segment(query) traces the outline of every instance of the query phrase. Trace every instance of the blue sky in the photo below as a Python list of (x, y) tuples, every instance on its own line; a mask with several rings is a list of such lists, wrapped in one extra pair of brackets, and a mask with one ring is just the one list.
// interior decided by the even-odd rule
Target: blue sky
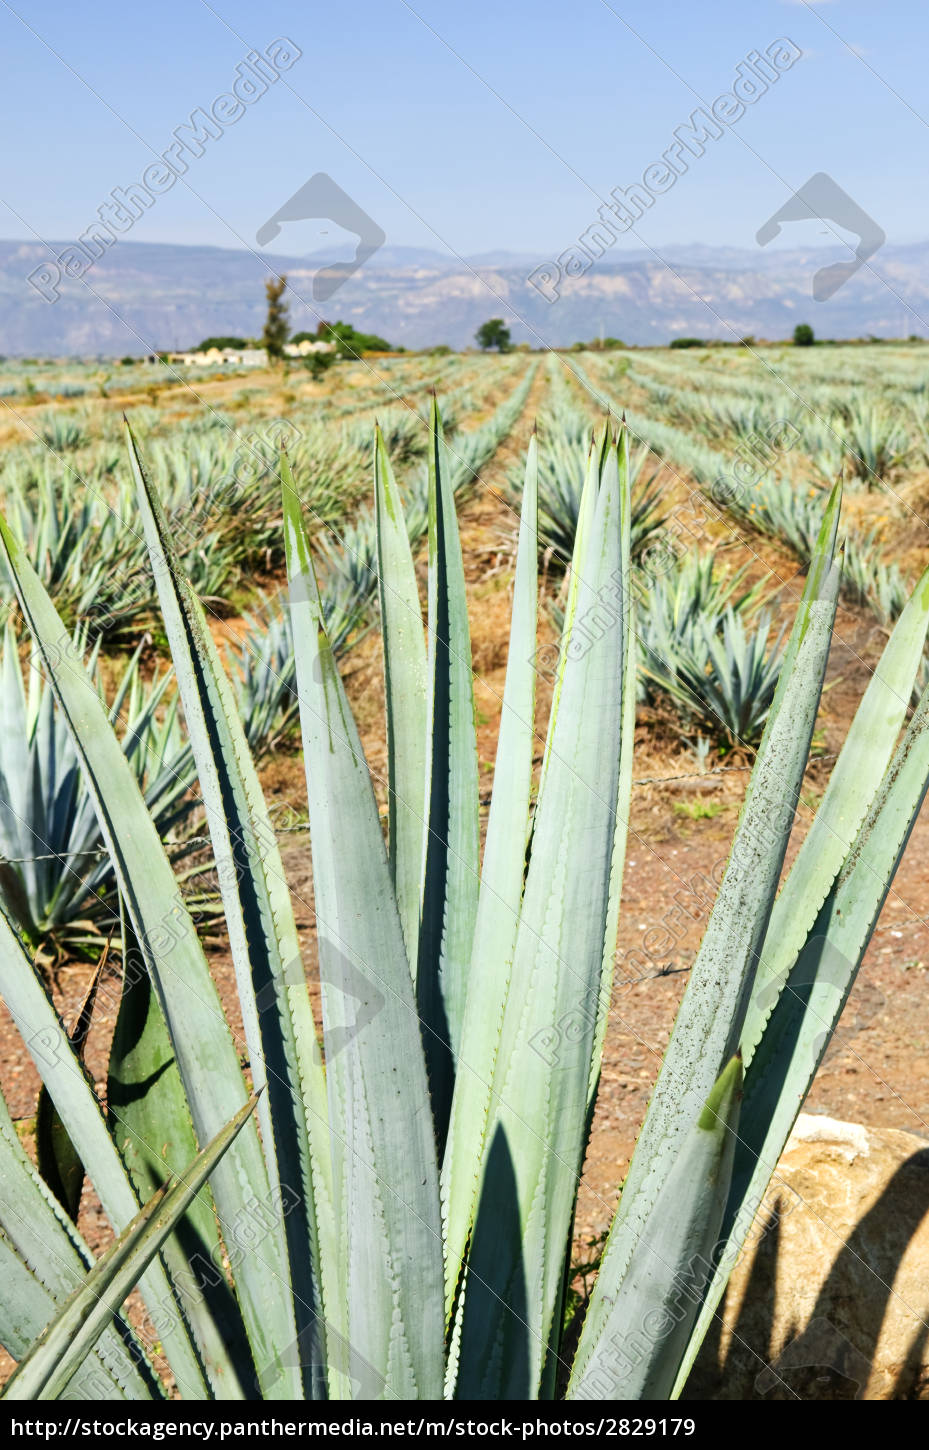
[[(898, 244), (925, 239), (924, 199), (929, 123), (922, 70), (929, 40), (929, 10), (910, 1), (837, 0), (815, 7), (778, 0), (683, 7), (668, 0), (472, 1), (466, 5), (427, 0), (359, 0), (342, 6), (164, 0), (144, 6), (100, 0), (92, 6), (0, 0), (4, 80), (0, 236), (68, 240), (85, 230), (113, 188), (136, 182), (194, 110), (227, 91), (246, 52), (287, 36), (303, 53), (137, 222), (132, 240), (253, 246), (259, 225), (315, 171), (327, 172), (378, 222), (390, 243), (470, 255), (495, 248), (555, 256), (595, 219), (599, 196), (638, 180), (697, 106), (730, 89), (744, 57), (785, 35), (805, 52), (655, 205), (617, 249), (693, 243), (753, 248), (756, 229), (812, 172), (828, 171)], [(279, 242), (282, 251), (303, 251), (322, 244), (306, 224)], [(791, 229), (790, 243), (816, 241), (817, 224)]]

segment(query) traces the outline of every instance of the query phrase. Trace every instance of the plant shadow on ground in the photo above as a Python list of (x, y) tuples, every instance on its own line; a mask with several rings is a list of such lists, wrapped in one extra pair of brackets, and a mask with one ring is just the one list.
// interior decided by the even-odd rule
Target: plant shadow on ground
[[(819, 1289), (812, 1311), (801, 1324), (792, 1318), (780, 1329), (776, 1322), (778, 1290), (783, 1294), (783, 1199), (776, 1198), (761, 1227), (757, 1250), (735, 1315), (717, 1315), (703, 1345), (682, 1398), (686, 1400), (745, 1399), (864, 1399), (892, 1299), (901, 1298), (894, 1290), (894, 1275), (923, 1218), (929, 1175), (929, 1148), (914, 1153), (897, 1168), (876, 1200), (841, 1246)], [(929, 1324), (906, 1302), (902, 1307), (912, 1314), (913, 1329), (900, 1363), (891, 1365), (893, 1388), (879, 1398), (922, 1399), (929, 1397), (925, 1366)], [(866, 1275), (868, 1292), (862, 1293)]]

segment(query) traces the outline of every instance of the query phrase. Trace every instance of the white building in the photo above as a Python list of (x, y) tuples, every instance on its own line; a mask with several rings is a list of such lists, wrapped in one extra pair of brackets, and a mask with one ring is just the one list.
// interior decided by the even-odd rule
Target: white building
[(172, 365), (189, 367), (194, 366), (206, 367), (229, 366), (266, 367), (268, 361), (266, 351), (260, 348), (224, 349), (213, 347), (204, 351), (169, 353), (168, 360)]
[[(264, 367), (268, 365), (268, 358), (265, 349), (256, 347), (236, 349), (212, 347), (203, 351), (169, 353), (168, 360), (173, 366), (196, 367), (218, 367), (225, 366)], [(336, 351), (335, 344), (314, 339), (305, 339), (300, 342), (285, 344), (284, 355), (291, 358), (303, 358), (315, 353), (332, 353)]]
[(330, 353), (336, 350), (334, 344), (318, 340), (305, 339), (298, 343), (285, 344), (284, 354), (289, 357), (305, 357), (315, 353)]

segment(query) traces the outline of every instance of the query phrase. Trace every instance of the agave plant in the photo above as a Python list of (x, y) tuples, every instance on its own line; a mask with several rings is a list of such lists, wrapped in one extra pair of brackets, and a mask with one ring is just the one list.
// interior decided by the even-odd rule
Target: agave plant
[[(60, 611), (70, 628), (90, 613), (108, 608), (111, 579), (133, 571), (145, 556), (136, 539), (125, 530), (120, 538), (117, 519), (95, 492), (84, 487), (74, 474), (66, 473), (55, 479), (47, 467), (33, 483), (7, 476), (7, 508), (29, 552), (32, 563), (55, 598)], [(152, 590), (147, 591), (149, 603)]]
[[(263, 755), (296, 721), (298, 701), (295, 685), (295, 663), (289, 614), (276, 602), (262, 601), (257, 610), (246, 616), (247, 631), (238, 645), (231, 643), (227, 650), (234, 663), (232, 678), (248, 743), (257, 757)], [(331, 649), (338, 660), (366, 635), (374, 622), (378, 590), (376, 516), (367, 511), (348, 523), (340, 523), (332, 538), (323, 536), (319, 545), (323, 574), (321, 592), (323, 614)], [(456, 435), (454, 448), (449, 450), (448, 469), (452, 489), (457, 492), (472, 485), (477, 471), (492, 454), (522, 408), (531, 380), (530, 374), (483, 427)], [(429, 510), (429, 469), (412, 477), (406, 491), (405, 514), (408, 539), (413, 547), (427, 531)], [(393, 457), (395, 438), (380, 428), (381, 446)], [(307, 501), (315, 523), (322, 522), (312, 495)], [(430, 435), (426, 424), (417, 424), (426, 440)]]
[(671, 632), (680, 635), (690, 632), (701, 622), (720, 618), (727, 608), (738, 614), (748, 616), (755, 614), (763, 598), (764, 584), (761, 580), (753, 585), (747, 583), (748, 566), (744, 566), (731, 572), (721, 568), (713, 555), (705, 555), (695, 548), (676, 561), (674, 567), (658, 577), (649, 577), (647, 586), (641, 590), (640, 612), (663, 616)]
[[(167, 513), (173, 519), (187, 568), (200, 593), (216, 600), (226, 592), (240, 570), (263, 562), (269, 549), (276, 545), (280, 527), (277, 466), (278, 444), (269, 442), (258, 432), (243, 436), (219, 414), (174, 440), (157, 440), (150, 447), (151, 468)], [(120, 500), (121, 517), (132, 517), (125, 507), (125, 495)]]
[[(428, 444), (425, 422), (418, 413), (408, 408), (396, 406), (379, 412), (379, 422), (386, 447), (395, 466), (405, 464), (422, 457), (427, 452)], [(360, 420), (347, 429), (347, 436), (360, 447), (367, 445), (370, 434), (370, 425)]]
[(70, 416), (59, 411), (52, 411), (42, 423), (42, 440), (53, 452), (58, 453), (83, 447), (90, 439), (83, 419), (73, 415)]
[(812, 408), (806, 406), (797, 412), (792, 421), (800, 434), (804, 451), (822, 482), (828, 486), (842, 473), (845, 460), (845, 445), (840, 428), (836, 424), (832, 410), (825, 417)]
[(731, 744), (755, 745), (760, 737), (774, 698), (780, 667), (779, 639), (771, 640), (772, 622), (763, 612), (751, 628), (731, 607), (712, 621), (702, 621), (687, 635), (677, 636), (666, 628), (665, 621), (652, 615), (642, 633), (642, 670), (646, 697), (664, 694), (673, 702), (686, 726), (697, 724)]
[[(20, 1362), (7, 1397), (53, 1397), (77, 1374), (97, 1398), (157, 1395), (159, 1382), (120, 1306), (136, 1274), (178, 1392), (189, 1398), (666, 1398), (678, 1393), (846, 998), (929, 782), (929, 696), (896, 746), (929, 620), (929, 577), (907, 605), (866, 694), (796, 863), (776, 897), (826, 668), (839, 579), (833, 557), (840, 496), (831, 496), (730, 857), (641, 1133), (570, 1368), (564, 1305), (575, 1206), (609, 1010), (631, 776), (635, 700), (627, 443), (604, 440), (591, 454), (578, 526), (554, 699), (537, 790), (533, 789), (537, 552), (537, 443), (530, 444), (521, 517), (504, 706), (486, 841), (481, 857), (475, 718), (463, 563), (445, 445), (435, 411), (430, 446), (428, 611), (425, 628), (400, 497), (381, 440), (375, 442), (377, 561), (385, 660), (388, 836), (333, 654), (294, 479), (284, 461), (284, 532), (306, 769), (322, 1002), (322, 1043), (313, 1020), (288, 888), (233, 696), (201, 608), (172, 550), (171, 530), (131, 443), (146, 542), (172, 566), (158, 572), (161, 602), (217, 861), (230, 863), (221, 880), (256, 1110), (202, 952), (154, 826), (99, 695), (78, 663), (53, 656), (60, 620), (16, 539), (0, 524), (0, 542), (90, 783), (126, 906), (128, 962), (110, 1066), (107, 1121), (16, 934), (0, 915), (0, 988), (116, 1233), (116, 1246), (83, 1278), (89, 1254), (0, 1120), (0, 1248), (10, 1288), (0, 1301), (0, 1339)], [(149, 1196), (166, 1173), (185, 1181), (161, 1200)]]
[(836, 432), (844, 436), (847, 461), (851, 475), (863, 478), (868, 487), (881, 486), (904, 460), (909, 450), (909, 442), (906, 430), (898, 415), (872, 402), (866, 403), (856, 399), (841, 408), (841, 421), (836, 423)]
[[(247, 628), (238, 641), (229, 641), (226, 654), (232, 666), (230, 677), (236, 696), (237, 707), (250, 748), (259, 759), (293, 726), (298, 714), (294, 646), (289, 612), (278, 597), (271, 599), (262, 598), (257, 608), (243, 617)], [(322, 585), (322, 609), (333, 654), (338, 659), (367, 632), (373, 621), (370, 607), (372, 595), (377, 589), (376, 560), (365, 551), (367, 540), (361, 528), (352, 528), (343, 535), (344, 552), (325, 553), (329, 564), (335, 564)]]
[(290, 726), (296, 714), (297, 700), (294, 684), (295, 667), (292, 637), (288, 614), (281, 608), (280, 601), (262, 596), (257, 607), (244, 616), (245, 630), (239, 641), (227, 641), (226, 654), (231, 667), (229, 673), (245, 735), (255, 758), (259, 759)]
[[(552, 403), (541, 424), (542, 441), (538, 476), (540, 547), (549, 552), (557, 567), (566, 568), (571, 559), (593, 430), (588, 415), (574, 405), (561, 375), (550, 360)], [(632, 495), (631, 544), (632, 557), (637, 560), (655, 539), (665, 519), (660, 507), (660, 491), (656, 483), (659, 467), (654, 465), (651, 448), (643, 444), (629, 460), (629, 484)], [(522, 476), (517, 468), (509, 476), (510, 495), (518, 501), (522, 486)]]
[[(25, 940), (46, 959), (83, 944), (99, 947), (108, 925), (116, 919), (115, 878), (85, 774), (62, 712), (54, 707), (54, 695), (31, 659), (21, 668), (16, 634), (8, 621), (4, 634), (0, 670), (0, 903)], [(180, 825), (195, 806), (190, 791), (195, 774), (191, 751), (179, 725), (177, 697), (167, 698), (171, 672), (143, 684), (139, 672), (141, 645), (124, 669), (105, 711), (109, 722), (120, 725), (120, 746), (126, 765), (142, 791), (150, 814), (163, 839)], [(98, 644), (87, 660), (86, 673), (103, 701)], [(71, 641), (64, 634), (68, 652), (78, 659), (85, 654), (86, 640), (81, 634)]]
[[(567, 442), (556, 433), (549, 439), (544, 439), (540, 457), (539, 488), (540, 547), (551, 551), (554, 558), (566, 568), (572, 555), (591, 439), (589, 430), (582, 442)], [(643, 444), (629, 459), (629, 479), (632, 496), (630, 530), (632, 557), (637, 560), (654, 540), (666, 517), (661, 508), (661, 491), (656, 481), (660, 466), (655, 466), (650, 448)], [(652, 465), (643, 479), (647, 463)]]
[[(276, 602), (265, 601), (246, 618), (248, 629), (240, 644), (228, 646), (235, 666), (232, 677), (239, 710), (250, 747), (259, 758), (296, 721), (298, 701), (295, 685), (295, 662), (289, 614)], [(323, 574), (321, 585), (322, 610), (330, 646), (336, 659), (340, 659), (367, 634), (373, 623), (378, 591), (376, 516), (370, 512), (360, 514), (353, 522), (340, 524), (333, 538), (323, 537), (319, 545)], [(454, 492), (472, 485), (477, 470), (493, 452), (523, 406), (531, 376), (501, 406), (488, 424), (470, 434), (458, 433), (448, 458), (448, 472)], [(410, 479), (404, 505), (408, 540), (414, 547), (429, 528), (429, 470)], [(381, 446), (392, 456), (392, 438), (380, 428)], [(314, 521), (320, 522), (311, 494), (309, 502)], [(430, 435), (425, 425), (418, 424), (426, 440)]]
[(885, 627), (892, 625), (904, 608), (910, 589), (896, 561), (887, 562), (876, 539), (876, 529), (866, 535), (850, 534), (846, 542), (843, 592), (851, 599), (868, 607)]
[(652, 579), (639, 611), (640, 687), (644, 699), (669, 698), (688, 728), (696, 724), (732, 744), (755, 745), (760, 738), (773, 701), (780, 671), (780, 639), (771, 640), (772, 621), (768, 612), (758, 612), (760, 587), (743, 589), (744, 569), (728, 576), (718, 571), (712, 556), (702, 558), (695, 550), (670, 572)]
[[(771, 615), (759, 611), (763, 585), (744, 587), (746, 568), (728, 574), (718, 569), (714, 558), (693, 550), (663, 573), (633, 574), (633, 590), (637, 600), (638, 694), (639, 703), (671, 702), (685, 728), (705, 728), (711, 737), (729, 744), (755, 745), (761, 735), (774, 695), (780, 668), (779, 640), (771, 641)], [(559, 632), (564, 626), (564, 610), (556, 603), (550, 613)]]
[[(125, 633), (150, 614), (157, 601), (150, 563), (142, 539), (123, 523), (132, 513), (126, 489), (111, 489), (96, 470), (82, 476), (73, 471), (57, 471), (54, 458), (28, 479), (8, 478), (8, 509), (33, 563), (70, 629), (85, 621), (95, 636), (111, 638)], [(187, 569), (201, 595), (215, 603), (231, 581), (233, 558), (223, 550), (220, 535), (206, 507), (199, 514), (192, 501), (196, 475), (188, 474), (188, 487), (174, 488), (169, 499)]]

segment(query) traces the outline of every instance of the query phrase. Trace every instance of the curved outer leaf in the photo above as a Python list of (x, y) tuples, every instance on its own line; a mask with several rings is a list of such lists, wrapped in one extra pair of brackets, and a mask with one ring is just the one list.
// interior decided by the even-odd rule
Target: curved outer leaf
[[(126, 1171), (106, 1126), (90, 1080), (70, 1046), (66, 1032), (16, 933), (0, 910), (0, 993), (36, 1066), (55, 1103), (67, 1133), (86, 1167), (109, 1221), (117, 1232), (137, 1214), (139, 1205)], [(148, 1312), (157, 1323), (165, 1354), (181, 1391), (188, 1397), (209, 1398), (209, 1389), (172, 1286), (160, 1262), (153, 1263), (140, 1282)]]
[(537, 635), (537, 438), (533, 435), (528, 450), (516, 564), (513, 608), (501, 720), (468, 987), (448, 1138), (442, 1169), (443, 1200), (446, 1214), (446, 1317), (450, 1314), (476, 1206), (493, 1075), (507, 1001), (510, 972), (521, 906), (532, 781)]
[(146, 539), (152, 559), (165, 558), (169, 567), (156, 570), (156, 582), (219, 873), (220, 884), (255, 1090), (267, 1087), (258, 1111), (270, 1188), (264, 1207), (277, 1218), (274, 1234), (279, 1246), (282, 1278), (278, 1288), (282, 1302), (288, 1288), (294, 1303), (279, 1316), (296, 1326), (284, 1348), (299, 1338), (299, 1357), (308, 1365), (307, 1396), (325, 1396), (325, 1342), (313, 1343), (323, 1325), (316, 1177), (320, 1178), (322, 1213), (329, 1213), (325, 1083), (289, 892), (277, 843), (231, 689), (200, 604), (183, 574), (161, 506), (140, 462), (132, 433), (126, 430)]
[(586, 476), (581, 495), (571, 568), (568, 579), (564, 618), (553, 687), (553, 693), (541, 770), (538, 794), (542, 794), (546, 777), (552, 760), (551, 746), (558, 717), (568, 656), (567, 650), (577, 612), (581, 580), (578, 562), (585, 557), (589, 544), (588, 535), (594, 524), (599, 494), (600, 462), (601, 451), (599, 445), (592, 441), (588, 455)]
[[(616, 448), (606, 459), (593, 517), (576, 555), (577, 599), (566, 626), (562, 688), (536, 812), (531, 852), (493, 1087), (493, 1098), (463, 1309), (457, 1396), (483, 1399), (534, 1398), (538, 1393), (554, 1314), (561, 1297), (564, 1255), (582, 1162), (614, 855), (620, 772), (623, 682), (622, 611), (611, 629), (589, 628), (599, 596), (617, 586), (628, 522), (627, 493)], [(588, 475), (588, 488), (598, 489), (597, 468)]]
[(411, 970), (415, 977), (420, 921), (425, 823), (427, 687), (427, 655), (415, 568), (401, 501), (382, 436), (377, 427), (374, 456), (376, 533), (385, 683), (390, 864)]
[(769, 1181), (841, 1015), (929, 785), (929, 690), (925, 692), (849, 854), (816, 920), (762, 1033), (746, 1075), (742, 1125), (723, 1228), (725, 1247), (682, 1366), (675, 1392), (679, 1394), (765, 1193)]
[(428, 800), (422, 887), (422, 911), (416, 979), (418, 1010), (423, 1023), (428, 1078), (440, 1152), (444, 1150), (463, 1021), (480, 881), (478, 768), (470, 642), (463, 564), (454, 497), (438, 405), (433, 398), (429, 465), (428, 714)]
[[(4, 522), (0, 519), (0, 536), (23, 612), (41, 652), (82, 765), (134, 929), (162, 1006), (190, 1104), (198, 1141), (207, 1142), (234, 1117), (246, 1099), (245, 1087), (232, 1038), (202, 949), (156, 829), (133, 774), (108, 721), (106, 709), (83, 668), (59, 648), (69, 637), (47, 594)], [(299, 1370), (281, 1367), (281, 1357), (293, 1343), (293, 1314), (279, 1288), (286, 1279), (277, 1238), (270, 1236), (237, 1263), (236, 1281), (254, 1359), (267, 1397), (302, 1395)], [(254, 1122), (248, 1124), (218, 1168), (213, 1187), (218, 1213), (227, 1233), (234, 1233), (252, 1197), (267, 1202), (271, 1191)], [(156, 572), (166, 566), (163, 558), (152, 561)], [(63, 1104), (56, 1097), (56, 1105), (65, 1120)], [(93, 1162), (79, 1149), (86, 1165)]]
[[(622, 609), (623, 718), (621, 733), (618, 797), (610, 878), (610, 890), (605, 929), (597, 1026), (594, 1041), (588, 1097), (588, 1112), (592, 1114), (599, 1082), (601, 1057), (608, 1021), (613, 981), (621, 894), (628, 834), (634, 752), (638, 650), (636, 642), (630, 532), (623, 532), (621, 577), (620, 600), (611, 599), (612, 607)], [(631, 501), (629, 486), (628, 430), (623, 425), (619, 442), (624, 462), (623, 476), (626, 489), (625, 507), (631, 519)]]
[(736, 1055), (723, 1070), (695, 1124), (690, 1129), (637, 1239), (618, 1295), (609, 1308), (603, 1327), (580, 1380), (573, 1384), (571, 1398), (618, 1400), (668, 1399), (708, 1275), (713, 1271), (712, 1257), (725, 1205), (737, 1136), (742, 1079), (741, 1060)]
[(898, 738), (923, 653), (929, 621), (929, 573), (927, 569), (900, 616), (852, 722), (813, 821), (773, 909), (742, 1034), (741, 1047), (746, 1070), (784, 982), (812, 928), (878, 788)]
[(101, 1335), (150, 1262), (242, 1128), (254, 1108), (255, 1099), (250, 1099), (226, 1128), (193, 1160), (180, 1180), (170, 1179), (149, 1201), (103, 1255), (17, 1367), (4, 1389), (3, 1399), (52, 1399), (59, 1395)]
[(840, 573), (831, 563), (839, 496), (834, 495), (830, 515), (785, 654), (792, 660), (784, 686), (772, 706), (727, 865), (635, 1149), (588, 1310), (572, 1374), (572, 1386), (580, 1381), (604, 1331), (610, 1305), (619, 1291), (633, 1251), (686, 1132), (696, 1120), (714, 1082), (737, 1047), (753, 978), (774, 900), (808, 754), (829, 651)]
[[(629, 485), (628, 432), (623, 421), (619, 441), (624, 463), (626, 486), (626, 507), (630, 518), (629, 536), (624, 532), (621, 577), (625, 583), (601, 600), (608, 621), (612, 611), (621, 610), (623, 639), (620, 655), (623, 660), (622, 711), (618, 798), (615, 827), (596, 1025), (590, 1068), (585, 1146), (589, 1138), (600, 1079), (603, 1045), (608, 1024), (614, 975), (620, 904), (629, 822), (635, 734), (638, 651), (635, 630), (634, 592), (632, 586), (631, 534), (632, 508)], [(541, 1398), (550, 1398), (563, 1363), (560, 1354), (563, 1312), (563, 1297), (569, 1284), (574, 1225), (572, 1220), (565, 1249), (565, 1274), (562, 1293), (562, 1306), (553, 1318), (548, 1356), (541, 1391)], [(608, 437), (609, 423), (604, 430), (603, 447)]]
[[(123, 986), (109, 1056), (107, 1087), (108, 1127), (125, 1163), (140, 1201), (145, 1203), (164, 1181), (166, 1172), (178, 1173), (196, 1156), (197, 1148), (189, 1108), (161, 1009), (132, 932), (124, 928), (122, 948)], [(181, 1299), (184, 1314), (193, 1333), (214, 1395), (220, 1399), (244, 1398), (254, 1379), (240, 1312), (221, 1269), (222, 1251), (210, 1188), (205, 1186), (162, 1247), (161, 1254)]]
[[(765, 743), (773, 731), (775, 722), (789, 692), (793, 693), (792, 681), (795, 663), (814, 618), (819, 602), (830, 592), (834, 593), (831, 582), (835, 567), (834, 559), (842, 496), (841, 482), (837, 482), (831, 492), (823, 515), (816, 546), (811, 559), (804, 589), (789, 637), (781, 659), (780, 671), (763, 738), (758, 753), (760, 759), (765, 749)], [(746, 793), (746, 805), (755, 787), (757, 772), (753, 770)]]
[[(94, 1264), (91, 1252), (28, 1159), (0, 1093), (0, 1280), (4, 1284), (0, 1302), (0, 1340), (14, 1359), (19, 1360)], [(104, 1331), (94, 1353), (77, 1372), (71, 1390), (88, 1398), (140, 1400), (160, 1396), (160, 1385), (147, 1364), (142, 1349), (125, 1325)]]
[[(289, 468), (283, 468), (285, 540), (307, 780), (326, 1057), (334, 1199), (346, 1308), (346, 1340), (349, 1352), (366, 1365), (377, 1385), (376, 1397), (441, 1398), (443, 1386), (443, 1262), (437, 1161), (423, 1050), (408, 961), (377, 806), (360, 741), (325, 632), (318, 589)], [(345, 1396), (348, 1386), (334, 1383), (333, 1397)]]

